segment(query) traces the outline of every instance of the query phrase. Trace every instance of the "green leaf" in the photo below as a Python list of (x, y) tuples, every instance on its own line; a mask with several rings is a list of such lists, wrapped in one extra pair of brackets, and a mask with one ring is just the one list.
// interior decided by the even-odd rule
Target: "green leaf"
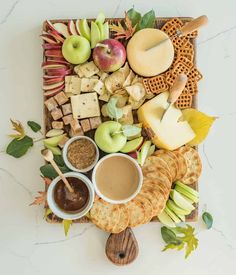
[(106, 108), (107, 110), (108, 116), (112, 119), (118, 120), (119, 119), (123, 116), (123, 110), (120, 108), (116, 107), (116, 106), (118, 99), (116, 98), (111, 98), (107, 104)]
[(67, 236), (67, 235), (72, 224), (72, 220), (64, 220), (63, 218), (63, 222), (62, 220), (64, 229), (65, 236)]
[(31, 129), (32, 131), (37, 132), (41, 130), (41, 126), (37, 123), (33, 121), (28, 121), (27, 124)]
[(128, 10), (127, 13), (128, 16), (132, 23), (132, 25), (133, 27), (138, 24), (141, 19), (141, 14), (138, 12), (133, 8), (132, 8)]
[[(54, 169), (51, 164), (46, 164), (42, 166), (41, 165), (40, 170), (41, 172), (44, 177), (49, 177), (47, 178), (53, 179), (57, 177), (58, 175), (56, 171)], [(68, 168), (65, 166), (59, 166), (59, 167), (62, 172), (63, 173), (70, 172), (69, 168)]]
[(141, 19), (137, 28), (137, 30), (140, 30), (146, 28), (153, 28), (155, 23), (155, 16), (156, 18), (154, 10), (152, 10), (150, 11), (145, 14), (144, 15)]
[(6, 153), (16, 158), (20, 158), (21, 156), (25, 155), (29, 148), (33, 146), (33, 140), (32, 138), (28, 136), (24, 136), (21, 140), (17, 139), (16, 138), (11, 141), (8, 145), (6, 151)]
[(127, 136), (125, 137), (130, 137), (135, 136), (141, 133), (142, 128), (138, 127), (134, 125), (123, 125), (122, 128), (123, 135)]
[(213, 218), (211, 214), (207, 212), (205, 212), (202, 214), (202, 218), (207, 227), (207, 229), (210, 229), (212, 227), (213, 223)]
[(181, 240), (177, 238), (176, 234), (170, 229), (165, 226), (164, 225), (161, 229), (161, 234), (164, 241), (168, 244), (180, 245), (182, 242)]
[(62, 155), (54, 155), (54, 160), (58, 166), (65, 166), (65, 163), (63, 159)]

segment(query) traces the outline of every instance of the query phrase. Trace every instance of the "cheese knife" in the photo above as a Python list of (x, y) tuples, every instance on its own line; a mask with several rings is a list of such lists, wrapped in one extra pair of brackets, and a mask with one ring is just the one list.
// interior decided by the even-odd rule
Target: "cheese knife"
[(188, 79), (186, 75), (185, 74), (181, 74), (179, 75), (178, 75), (173, 85), (170, 89), (169, 92), (169, 96), (167, 100), (168, 105), (166, 109), (164, 111), (160, 120), (162, 122), (164, 118), (165, 118), (167, 114), (170, 109), (170, 108), (177, 100), (181, 94), (186, 84)]
[(208, 17), (205, 15), (203, 15), (199, 17), (195, 19), (194, 19), (186, 24), (180, 29), (176, 31), (176, 33), (172, 36), (165, 39), (161, 41), (157, 44), (156, 45), (151, 47), (151, 48), (146, 49), (146, 51), (157, 47), (161, 45), (163, 43), (169, 40), (174, 38), (175, 37), (181, 37), (185, 36), (190, 33), (201, 28), (203, 26), (207, 25), (208, 21)]

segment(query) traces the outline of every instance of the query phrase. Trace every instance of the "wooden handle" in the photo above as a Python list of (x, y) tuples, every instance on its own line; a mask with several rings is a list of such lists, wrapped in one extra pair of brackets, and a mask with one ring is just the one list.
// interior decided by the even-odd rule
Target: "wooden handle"
[(206, 15), (203, 15), (193, 20), (182, 27), (179, 31), (179, 36), (184, 36), (196, 30), (197, 30), (208, 23), (208, 19)]
[(172, 104), (176, 102), (178, 98), (181, 94), (186, 84), (188, 79), (186, 75), (185, 74), (182, 74), (178, 75), (172, 87), (171, 87), (169, 92), (170, 92), (168, 100), (168, 102)]
[(116, 234), (110, 234), (106, 244), (106, 254), (109, 260), (113, 263), (120, 266), (121, 265), (125, 265), (129, 264), (135, 260), (137, 258), (139, 250), (137, 241), (131, 228), (126, 228), (125, 230), (120, 233)]
[(73, 189), (66, 178), (57, 165), (54, 160), (50, 160), (50, 162), (53, 167), (58, 174), (61, 178), (65, 184), (67, 188), (69, 191), (69, 192), (73, 193), (74, 191)]

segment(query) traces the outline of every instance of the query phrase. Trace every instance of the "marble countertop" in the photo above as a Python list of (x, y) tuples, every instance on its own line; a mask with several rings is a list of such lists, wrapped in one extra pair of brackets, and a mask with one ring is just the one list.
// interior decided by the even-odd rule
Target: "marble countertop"
[[(11, 275), (15, 274), (22, 275), (103, 274), (129, 274), (168, 275), (173, 274), (190, 275), (235, 275), (236, 243), (235, 195), (236, 191), (235, 177), (236, 133), (236, 93), (235, 89), (236, 39), (236, 0), (219, 1), (191, 0), (132, 0), (85, 0), (43, 0), (39, 1), (25, 0), (0, 0), (0, 80), (1, 84), (0, 95), (0, 239), (0, 274)], [(133, 264), (123, 267), (114, 266), (106, 258), (104, 248), (108, 235), (90, 224), (78, 224), (73, 226), (67, 238), (64, 237), (62, 225), (50, 225), (43, 220), (43, 209), (39, 207), (28, 207), (38, 190), (42, 190), (43, 185), (38, 168), (43, 162), (39, 154), (40, 144), (35, 145), (29, 153), (20, 160), (12, 158), (3, 152), (9, 140), (6, 134), (10, 132), (9, 118), (15, 118), (25, 122), (30, 119), (42, 123), (42, 110), (41, 71), (40, 67), (42, 56), (40, 34), (42, 22), (46, 19), (95, 17), (101, 9), (109, 17), (119, 17), (133, 5), (143, 12), (153, 8), (158, 16), (197, 16), (207, 14), (211, 23), (202, 30), (197, 42), (198, 48), (198, 67), (205, 77), (199, 84), (199, 108), (205, 112), (219, 117), (206, 140), (200, 148), (204, 168), (200, 183), (200, 213), (205, 208), (214, 216), (214, 227), (207, 232), (199, 220), (196, 225), (199, 241), (198, 249), (186, 261), (182, 252), (160, 252), (164, 244), (160, 235), (160, 223), (153, 223), (134, 229), (140, 248), (139, 256)]]

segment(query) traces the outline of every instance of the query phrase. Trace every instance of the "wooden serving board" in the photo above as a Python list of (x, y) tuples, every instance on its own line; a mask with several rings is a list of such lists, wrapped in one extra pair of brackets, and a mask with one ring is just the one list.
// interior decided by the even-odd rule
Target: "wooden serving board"
[[(53, 119), (52, 118), (50, 113), (44, 105), (44, 131), (45, 133), (51, 129), (51, 123)], [(156, 18), (155, 25), (156, 28), (161, 28), (168, 20), (173, 19), (168, 17), (164, 17), (162, 18)], [(197, 220), (198, 214), (198, 205), (197, 205), (194, 211), (187, 217), (186, 221), (191, 222), (193, 222)], [(49, 214), (46, 219), (48, 222), (53, 223), (58, 223), (62, 222), (62, 220), (54, 215), (55, 214)], [(124, 18), (110, 18), (106, 20), (111, 24), (113, 24), (121, 21)], [(193, 45), (195, 54), (194, 55), (194, 62), (196, 66), (196, 40), (195, 38), (190, 40)], [(88, 218), (87, 217), (83, 217), (83, 218), (76, 220), (72, 222), (79, 223), (86, 223), (90, 222)], [(134, 260), (137, 255), (137, 250), (135, 250), (131, 256), (129, 254), (128, 259), (129, 261)], [(193, 96), (193, 101), (192, 106), (193, 108), (197, 108), (197, 95)], [(190, 17), (178, 17), (185, 23), (186, 23), (192, 20), (192, 18)], [(61, 22), (64, 23), (68, 23), (69, 20), (68, 20), (62, 19), (64, 20), (49, 20), (53, 23)], [(123, 263), (124, 265), (125, 260), (120, 257), (117, 263), (118, 265)], [(93, 138), (94, 134), (94, 130), (87, 133), (85, 134)], [(195, 189), (198, 190), (198, 183), (196, 183), (191, 186)], [(43, 26), (43, 30), (46, 31), (46, 22), (44, 22)], [(91, 177), (91, 172), (86, 174), (90, 179)], [(105, 155), (104, 153), (100, 151), (100, 155), (101, 157)], [(155, 218), (151, 221), (159, 221), (157, 220), (159, 219)], [(110, 37), (112, 38), (113, 36), (111, 32), (110, 33)], [(116, 257), (114, 255), (109, 257), (113, 258)], [(43, 54), (43, 60), (45, 61), (45, 57)], [(136, 114), (136, 111), (134, 111), (134, 118)], [(96, 19), (90, 19), (89, 22)], [(108, 250), (107, 252), (107, 256), (109, 254)], [(112, 240), (109, 242), (112, 243)]]

